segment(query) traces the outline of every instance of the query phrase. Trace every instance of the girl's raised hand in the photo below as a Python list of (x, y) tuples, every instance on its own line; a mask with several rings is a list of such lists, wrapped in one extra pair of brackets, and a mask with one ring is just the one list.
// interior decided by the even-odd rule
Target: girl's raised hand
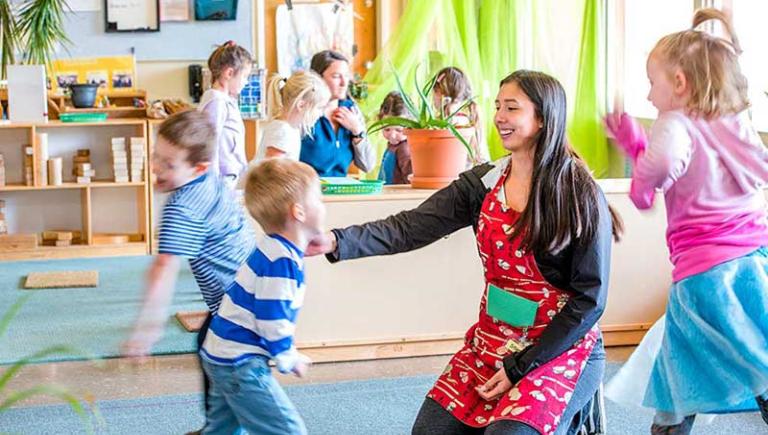
[(647, 146), (647, 138), (644, 128), (633, 118), (625, 113), (610, 113), (604, 118), (604, 122), (607, 134), (619, 147), (623, 152), (635, 161), (642, 152), (644, 152)]

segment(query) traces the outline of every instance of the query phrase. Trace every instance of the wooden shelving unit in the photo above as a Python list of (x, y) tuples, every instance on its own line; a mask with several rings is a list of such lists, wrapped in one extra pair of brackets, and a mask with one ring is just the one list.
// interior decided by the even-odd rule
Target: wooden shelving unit
[[(23, 194), (23, 198), (17, 198), (19, 203), (40, 192), (79, 191), (82, 239), (82, 243), (63, 247), (41, 246), (31, 250), (0, 250), (0, 260), (67, 258), (102, 256), (142, 255), (151, 253), (152, 229), (150, 224), (151, 208), (151, 185), (150, 181), (148, 124), (146, 119), (117, 119), (93, 123), (66, 123), (58, 121), (51, 121), (44, 123), (18, 123), (0, 122), (0, 153), (6, 153), (9, 147), (16, 147), (17, 154), (25, 143), (33, 147), (33, 185), (28, 186), (18, 182), (0, 186), (0, 199), (4, 198), (4, 194)], [(116, 134), (115, 137), (143, 137), (147, 146), (144, 153), (144, 176), (142, 182), (125, 182), (119, 183), (104, 179), (105, 172), (109, 172), (107, 166), (97, 167), (97, 176), (101, 176), (90, 183), (80, 184), (70, 181), (65, 171), (65, 182), (60, 185), (46, 185), (37, 170), (41, 155), (40, 145), (37, 141), (37, 133), (47, 133), (49, 137), (49, 156), (57, 156), (57, 137), (72, 136), (71, 129), (85, 129), (94, 131), (93, 136), (104, 136), (111, 133), (98, 132), (94, 129), (116, 129), (130, 134)], [(133, 201), (136, 212), (136, 227), (124, 232), (132, 234), (142, 241), (109, 245), (93, 244), (94, 229), (93, 212), (95, 199), (93, 194), (106, 189), (134, 190)], [(5, 141), (2, 136), (9, 130), (20, 130), (27, 133), (15, 133), (16, 138), (26, 137), (26, 142), (22, 143)], [(93, 152), (98, 146), (101, 157), (111, 151), (109, 140), (103, 140), (91, 146)], [(6, 173), (13, 171), (23, 172), (23, 168), (10, 167), (6, 166)], [(52, 216), (60, 212), (52, 204), (50, 212)], [(38, 233), (52, 228), (34, 228)], [(84, 137), (91, 137), (90, 133), (85, 133)]]
[[(140, 118), (145, 118), (147, 102), (146, 91), (142, 90), (129, 91), (109, 91), (99, 90), (99, 96), (107, 96), (111, 105), (108, 107), (99, 107), (79, 109), (72, 106), (70, 98), (65, 95), (56, 95), (49, 93), (48, 101), (49, 107), (49, 116), (52, 118), (58, 118), (61, 114), (68, 113), (106, 113), (109, 119)], [(135, 99), (141, 101), (144, 107), (137, 107), (133, 104)]]

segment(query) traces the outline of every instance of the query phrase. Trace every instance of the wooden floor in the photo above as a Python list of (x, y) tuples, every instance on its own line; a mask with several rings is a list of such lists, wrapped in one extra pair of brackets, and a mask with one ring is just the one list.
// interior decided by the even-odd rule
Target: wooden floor
[[(22, 389), (42, 383), (52, 383), (65, 385), (77, 392), (97, 400), (142, 398), (163, 395), (196, 393), (201, 391), (201, 376), (197, 360), (193, 354), (152, 357), (140, 361), (122, 358), (105, 360), (98, 365), (88, 362), (67, 362), (39, 364), (30, 366), (21, 371), (9, 385), (11, 390)], [(307, 384), (435, 374), (440, 374), (450, 355), (337, 363), (314, 364), (306, 378), (300, 379), (293, 376), (276, 375), (282, 385)], [(621, 362), (626, 361), (634, 346), (607, 348), (607, 361)], [(23, 405), (58, 403), (56, 399), (43, 396), (26, 400)]]

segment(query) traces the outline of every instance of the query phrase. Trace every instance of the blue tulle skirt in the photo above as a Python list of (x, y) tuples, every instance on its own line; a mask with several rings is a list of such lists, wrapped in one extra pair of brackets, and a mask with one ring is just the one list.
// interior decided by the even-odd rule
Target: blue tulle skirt
[(617, 402), (632, 403), (655, 409), (669, 423), (676, 423), (687, 415), (757, 411), (755, 397), (768, 391), (768, 249), (762, 248), (750, 254), (714, 267), (705, 272), (683, 279), (672, 286), (665, 316), (654, 325), (625, 365), (606, 388), (606, 395)]

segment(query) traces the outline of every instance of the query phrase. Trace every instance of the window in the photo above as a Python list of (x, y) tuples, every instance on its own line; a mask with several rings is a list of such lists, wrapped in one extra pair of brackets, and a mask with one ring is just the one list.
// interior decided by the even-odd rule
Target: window
[(642, 1), (626, 0), (624, 4), (624, 85), (621, 90), (624, 95), (624, 109), (635, 117), (656, 119), (657, 111), (647, 99), (650, 86), (646, 72), (646, 62), (650, 52), (661, 37), (690, 27), (694, 9), (693, 1), (688, 2), (680, 0), (673, 1), (663, 0), (648, 0)]
[(748, 80), (750, 95), (750, 101), (752, 105), (752, 118), (756, 128), (761, 131), (768, 132), (768, 91), (768, 52), (765, 48), (765, 35), (766, 19), (768, 19), (768, 2), (751, 0), (732, 0), (733, 22), (735, 31), (740, 41), (743, 51), (740, 61), (742, 69)]
[[(650, 51), (659, 39), (664, 35), (689, 28), (693, 17), (694, 10), (702, 4), (711, 4), (716, 7), (732, 10), (734, 27), (744, 51), (740, 59), (743, 72), (749, 81), (750, 99), (752, 106), (752, 116), (756, 129), (768, 132), (768, 55), (765, 49), (764, 32), (768, 15), (768, 2), (755, 0), (689, 1), (646, 0), (641, 2), (632, 0), (616, 0), (623, 9), (623, 60), (623, 80), (618, 80), (618, 91), (623, 93), (624, 110), (637, 117), (651, 119), (657, 117), (657, 112), (647, 99), (649, 87), (645, 65)], [(617, 26), (616, 32), (622, 31), (622, 26)]]

